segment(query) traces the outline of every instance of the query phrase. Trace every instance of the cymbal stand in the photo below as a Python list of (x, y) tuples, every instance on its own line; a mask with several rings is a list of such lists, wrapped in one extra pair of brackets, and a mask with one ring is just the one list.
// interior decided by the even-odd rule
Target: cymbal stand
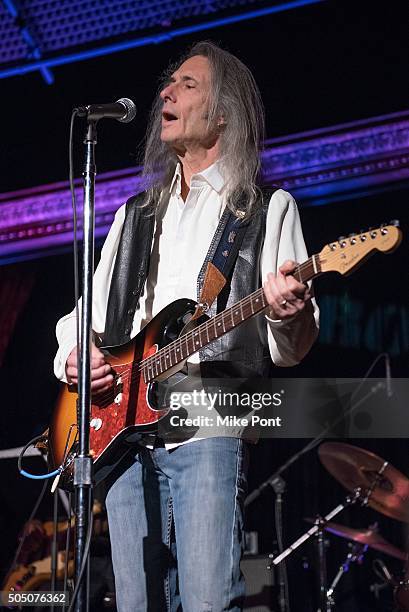
[(351, 547), (351, 549), (347, 556), (345, 561), (341, 564), (337, 573), (330, 587), (326, 593), (327, 609), (330, 610), (335, 606), (334, 592), (340, 580), (345, 573), (349, 571), (350, 564), (355, 562), (362, 563), (364, 555), (368, 548), (367, 544), (354, 543)]
[(355, 503), (361, 499), (361, 506), (367, 506), (374, 491), (380, 482), (383, 474), (388, 464), (386, 460), (375, 475), (374, 479), (369, 488), (364, 490), (360, 487), (355, 488), (353, 497), (346, 496), (344, 503), (340, 504), (331, 511), (323, 518), (318, 518), (315, 525), (311, 528), (277, 557), (271, 562), (275, 565), (277, 565), (290, 554), (313, 535), (318, 534), (318, 546), (320, 575), (320, 608), (317, 612), (331, 612), (331, 605), (329, 602), (326, 580), (326, 564), (324, 540), (323, 532), (325, 528), (325, 524), (342, 511), (346, 507)]
[[(283, 535), (282, 531), (283, 519), (282, 520), (283, 512), (283, 497), (286, 486), (284, 479), (279, 475), (274, 481), (272, 485), (276, 496), (275, 503), (275, 519), (277, 543), (279, 552), (282, 552), (283, 548)], [(287, 612), (289, 609), (288, 582), (287, 572), (285, 564), (284, 562), (279, 568), (278, 572), (279, 578), (279, 608), (280, 612)]]
[(324, 533), (326, 521), (320, 516), (318, 516), (315, 523), (318, 528), (317, 533), (317, 546), (318, 556), (319, 578), (319, 595), (320, 607), (318, 612), (331, 612), (331, 608), (330, 601), (327, 595), (327, 568), (325, 546), (325, 535)]
[(381, 482), (383, 473), (389, 464), (389, 462), (385, 460), (383, 464), (377, 472), (369, 489), (367, 489), (365, 496), (362, 502), (362, 506), (367, 506), (369, 502), (371, 496), (373, 492), (377, 485)]
[[(273, 560), (273, 564), (277, 565), (312, 536), (317, 534), (320, 528), (320, 524), (316, 524), (306, 532), (277, 557)], [(358, 488), (355, 493), (354, 497), (348, 496), (345, 498), (345, 502), (338, 505), (319, 521), (325, 524), (330, 521), (344, 509), (350, 505), (354, 504), (361, 495), (361, 490)]]
[(275, 565), (279, 565), (278, 564), (312, 536), (318, 534), (318, 542), (320, 573), (320, 605), (319, 612), (331, 612), (331, 606), (328, 600), (326, 577), (326, 565), (324, 541), (324, 537), (323, 533), (326, 523), (330, 521), (343, 510), (347, 507), (354, 504), (364, 496), (362, 490), (359, 486), (351, 497), (350, 495), (345, 497), (345, 501), (337, 506), (332, 510), (323, 518), (319, 517), (313, 526), (271, 562)]

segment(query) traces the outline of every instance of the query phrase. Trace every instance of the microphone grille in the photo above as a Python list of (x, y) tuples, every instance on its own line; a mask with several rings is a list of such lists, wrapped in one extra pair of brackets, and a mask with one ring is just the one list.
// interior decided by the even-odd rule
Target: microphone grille
[(133, 101), (128, 98), (121, 98), (117, 100), (117, 104), (118, 103), (124, 106), (126, 111), (124, 116), (117, 120), (126, 123), (130, 122), (135, 118), (136, 114), (136, 106)]

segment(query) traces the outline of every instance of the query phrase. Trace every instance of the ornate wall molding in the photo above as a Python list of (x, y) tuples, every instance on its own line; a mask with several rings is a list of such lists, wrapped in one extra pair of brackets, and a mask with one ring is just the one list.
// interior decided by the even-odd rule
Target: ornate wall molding
[(300, 202), (306, 204), (321, 204), (338, 199), (357, 196), (369, 191), (392, 188), (394, 183), (409, 180), (409, 111), (351, 123), (279, 139), (266, 141), (267, 149), (263, 158), (266, 183), (275, 182), (294, 193)]
[[(391, 189), (409, 180), (409, 111), (326, 128), (266, 141), (266, 147), (263, 157), (264, 182), (278, 184), (293, 193), (301, 206), (328, 203), (338, 199), (346, 199), (379, 190)], [(73, 230), (71, 199), (67, 183), (57, 183), (0, 195), (0, 264), (52, 253), (71, 243)], [(97, 178), (96, 201), (96, 238), (105, 236), (116, 211), (128, 197), (142, 189), (138, 168), (128, 168), (124, 170), (102, 174)], [(78, 182), (77, 190), (78, 202), (82, 199), (81, 186)]]

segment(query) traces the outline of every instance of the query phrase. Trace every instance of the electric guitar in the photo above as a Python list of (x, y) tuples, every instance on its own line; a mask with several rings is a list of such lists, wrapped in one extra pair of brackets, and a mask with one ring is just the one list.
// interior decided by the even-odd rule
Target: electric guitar
[[(32, 521), (26, 524), (23, 532), (24, 545), (15, 565), (8, 573), (1, 587), (3, 594), (10, 592), (18, 592), (37, 591), (42, 586), (50, 583), (51, 577), (51, 550), (53, 534), (53, 521)], [(74, 539), (73, 535), (75, 524), (75, 520), (73, 516), (69, 521), (57, 521), (57, 552), (56, 575), (57, 580), (63, 580), (67, 569), (67, 577), (71, 579), (74, 575)], [(93, 506), (93, 535), (99, 536), (108, 534), (108, 524), (106, 516), (103, 512), (101, 503), (95, 500)], [(68, 559), (66, 563), (66, 537), (68, 527), (70, 531), (70, 548), (68, 552)], [(35, 537), (30, 542), (30, 524)]]
[[(158, 423), (170, 410), (158, 408), (156, 402), (157, 382), (167, 379), (182, 369), (187, 359), (201, 348), (230, 331), (248, 319), (262, 312), (268, 306), (262, 287), (231, 307), (202, 323), (196, 321), (202, 313), (199, 306), (194, 300), (178, 299), (159, 312), (139, 333), (135, 338), (123, 345), (104, 348), (105, 358), (111, 366), (114, 378), (111, 390), (92, 396), (90, 431), (90, 452), (94, 461), (94, 477), (97, 482), (103, 479), (124, 453), (124, 442), (129, 435), (138, 431), (155, 431)], [(354, 271), (375, 251), (390, 253), (400, 244), (402, 237), (400, 229), (396, 225), (390, 224), (339, 240), (325, 246), (320, 253), (313, 255), (305, 262), (297, 266), (293, 274), (300, 282), (306, 282), (324, 273), (333, 271), (346, 275)], [(49, 430), (47, 443), (50, 467), (54, 469), (62, 466), (60, 487), (71, 488), (73, 461), (77, 447), (77, 391), (73, 386), (65, 385), (59, 397)]]

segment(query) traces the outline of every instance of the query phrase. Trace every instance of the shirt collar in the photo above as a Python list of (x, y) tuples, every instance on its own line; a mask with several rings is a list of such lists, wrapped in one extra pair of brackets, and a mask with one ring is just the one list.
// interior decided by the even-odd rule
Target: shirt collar
[[(191, 179), (191, 187), (195, 184), (200, 186), (200, 183), (207, 182), (216, 192), (220, 193), (225, 185), (225, 181), (221, 172), (219, 160), (207, 168), (193, 175)], [(172, 192), (175, 186), (177, 195), (181, 194), (181, 163), (178, 161), (170, 187), (170, 192)]]
[(180, 162), (178, 162), (175, 169), (174, 175), (172, 179), (169, 191), (171, 194), (173, 190), (175, 185), (176, 185), (176, 194), (179, 195), (181, 194), (181, 166)]

